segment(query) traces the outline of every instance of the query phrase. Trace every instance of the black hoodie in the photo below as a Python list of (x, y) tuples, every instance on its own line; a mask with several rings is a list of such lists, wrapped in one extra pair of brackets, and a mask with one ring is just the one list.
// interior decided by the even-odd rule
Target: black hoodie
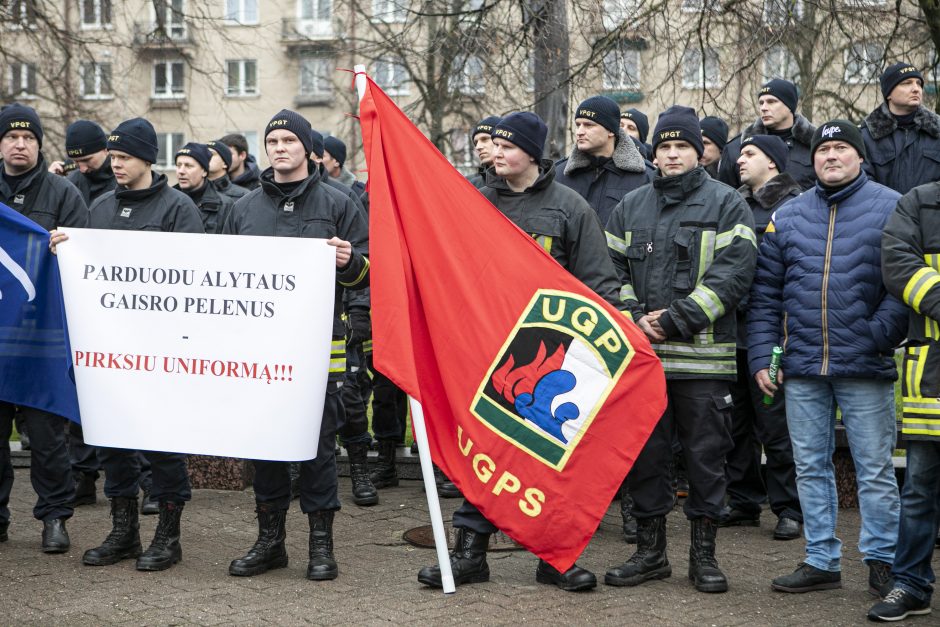
[(166, 176), (153, 171), (151, 187), (140, 190), (130, 190), (120, 187), (99, 197), (90, 208), (89, 228), (145, 231), (201, 233), (205, 232), (199, 212), (192, 200), (183, 193), (168, 186)]

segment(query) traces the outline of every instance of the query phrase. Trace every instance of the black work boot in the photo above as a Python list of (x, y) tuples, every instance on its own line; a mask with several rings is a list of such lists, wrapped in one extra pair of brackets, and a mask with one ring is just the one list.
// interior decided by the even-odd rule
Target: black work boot
[(351, 443), (346, 446), (348, 454), (352, 487), (353, 500), (356, 505), (365, 506), (376, 505), (379, 501), (378, 493), (369, 476), (367, 461), (368, 446), (363, 443)]
[(63, 553), (68, 551), (70, 547), (70, 539), (65, 524), (66, 518), (62, 517), (43, 521), (42, 541), (41, 545), (43, 553)]
[(876, 560), (872, 560), (867, 563), (869, 570), (869, 594), (879, 598), (884, 598), (894, 587), (894, 579), (891, 573), (892, 565), (882, 561)]
[(691, 542), (689, 556), (689, 579), (693, 581), (696, 589), (702, 592), (713, 593), (726, 592), (728, 588), (728, 580), (719, 568), (715, 555), (717, 527), (714, 521), (708, 518), (699, 518), (691, 521)]
[(633, 544), (637, 543), (637, 519), (632, 515), (633, 501), (625, 482), (621, 488), (620, 495), (621, 499), (620, 502), (622, 521), (622, 527), (624, 539), (627, 543)]
[(159, 502), (151, 497), (151, 492), (148, 488), (143, 491), (143, 496), (141, 502), (141, 506), (140, 513), (143, 515), (155, 515), (159, 513)]
[(289, 564), (285, 545), (286, 533), (285, 525), (286, 521), (286, 510), (276, 510), (268, 503), (257, 503), (256, 508), (258, 523), (258, 538), (246, 555), (231, 562), (228, 573), (233, 576), (254, 576), (262, 574), (266, 571), (285, 567)]
[(310, 580), (329, 580), (336, 579), (338, 575), (338, 567), (333, 554), (333, 541), (332, 528), (334, 517), (334, 511), (319, 511), (308, 514), (310, 526), (309, 543), (309, 562), (306, 574), (306, 578)]
[[(465, 528), (458, 528), (454, 548), (450, 555), (450, 560), (455, 586), (470, 583), (479, 583), (489, 581), (490, 573), (486, 559), (486, 555), (490, 534), (478, 532)], [(418, 581), (425, 585), (436, 588), (443, 588), (440, 565), (423, 567), (418, 574)]]
[(649, 580), (663, 579), (671, 576), (672, 572), (666, 553), (666, 540), (665, 519), (664, 515), (656, 517), (637, 519), (637, 550), (623, 565), (609, 569), (605, 576), (605, 584), (616, 586), (635, 586)]
[(74, 487), (75, 491), (75, 496), (71, 504), (73, 508), (85, 505), (94, 505), (97, 501), (96, 478), (94, 473), (88, 473), (80, 472), (75, 475)]
[(166, 570), (182, 559), (182, 552), (180, 542), (180, 517), (185, 504), (162, 500), (159, 504), (159, 518), (152, 543), (148, 548), (138, 559), (136, 565), (137, 570), (144, 571), (159, 571)]
[(9, 521), (0, 522), (0, 542), (7, 542), (9, 538), (8, 533)]
[(435, 465), (433, 467), (435, 481), (439, 497), (444, 498), (459, 498), (463, 496), (457, 487), (443, 472), (440, 468)]
[(115, 497), (111, 501), (112, 530), (100, 546), (86, 551), (83, 556), (82, 560), (85, 565), (96, 566), (110, 565), (129, 558), (135, 558), (140, 555), (142, 549), (139, 534), (138, 505), (136, 498), (129, 498)]
[(370, 475), (370, 480), (376, 489), (398, 486), (399, 482), (396, 466), (396, 453), (397, 445), (395, 441), (387, 440), (379, 441), (378, 450), (378, 461), (373, 472)]
[(571, 592), (584, 591), (595, 588), (597, 583), (595, 575), (589, 571), (575, 564), (563, 573), (558, 570), (545, 561), (540, 559), (536, 571), (536, 582), (555, 585), (562, 590)]

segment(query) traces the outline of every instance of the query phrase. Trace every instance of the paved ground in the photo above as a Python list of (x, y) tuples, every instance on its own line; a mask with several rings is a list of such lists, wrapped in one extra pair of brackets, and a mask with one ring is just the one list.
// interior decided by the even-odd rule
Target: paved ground
[[(449, 597), (416, 583), (416, 570), (434, 560), (434, 551), (414, 548), (401, 540), (404, 530), (428, 523), (426, 501), (420, 484), (411, 480), (381, 492), (381, 504), (370, 509), (348, 505), (337, 515), (335, 531), (340, 577), (331, 583), (305, 581), (307, 523), (295, 503), (288, 520), (289, 567), (253, 579), (227, 576), (228, 561), (242, 554), (255, 540), (252, 492), (197, 491), (183, 514), (183, 563), (163, 573), (137, 573), (131, 560), (111, 567), (92, 568), (81, 565), (81, 552), (100, 543), (109, 528), (108, 508), (100, 493), (98, 505), (80, 508), (68, 525), (74, 549), (64, 555), (43, 555), (39, 550), (40, 524), (31, 517), (33, 498), (26, 469), (17, 469), (12, 501), (13, 517), (9, 541), (0, 546), (0, 622), (9, 625), (38, 624), (91, 625), (114, 624), (414, 624), (520, 624), (779, 625), (850, 625), (863, 623), (872, 600), (867, 593), (867, 572), (855, 548), (860, 517), (855, 509), (841, 512), (841, 537), (847, 542), (842, 590), (791, 596), (770, 591), (770, 578), (791, 571), (802, 558), (802, 541), (776, 542), (771, 539), (772, 517), (766, 513), (762, 527), (720, 530), (719, 559), (732, 584), (727, 594), (709, 595), (696, 592), (686, 578), (689, 527), (678, 510), (669, 517), (668, 528), (673, 578), (630, 589), (599, 586), (596, 591), (574, 595), (534, 582), (535, 557), (523, 551), (490, 553), (492, 582), (463, 587)], [(580, 563), (602, 575), (607, 568), (626, 559), (632, 550), (620, 538), (618, 509), (612, 507)], [(141, 520), (145, 546), (152, 536), (155, 516)], [(937, 615), (910, 620), (913, 625), (939, 624), (940, 606)], [(455, 499), (442, 501), (445, 518), (459, 505)], [(342, 479), (343, 496), (348, 492), (348, 479)]]

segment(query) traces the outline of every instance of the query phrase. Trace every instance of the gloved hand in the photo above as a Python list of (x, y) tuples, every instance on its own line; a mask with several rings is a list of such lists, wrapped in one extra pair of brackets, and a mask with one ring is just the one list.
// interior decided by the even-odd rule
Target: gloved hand
[(371, 318), (369, 311), (365, 309), (353, 309), (347, 312), (347, 323), (349, 343), (353, 344), (363, 342), (372, 338)]

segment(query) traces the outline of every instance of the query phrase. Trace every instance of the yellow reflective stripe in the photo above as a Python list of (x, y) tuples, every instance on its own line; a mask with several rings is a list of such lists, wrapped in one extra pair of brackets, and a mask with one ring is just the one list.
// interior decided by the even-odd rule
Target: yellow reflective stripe
[(911, 414), (915, 416), (936, 416), (940, 417), (940, 400), (932, 398), (917, 397), (909, 396), (902, 397), (902, 404), (905, 416)]
[(719, 374), (734, 375), (736, 372), (736, 361), (730, 360), (725, 362), (716, 360), (708, 361), (683, 361), (678, 359), (662, 358), (661, 360), (665, 373), (672, 373)]
[(756, 249), (757, 245), (756, 236), (752, 228), (743, 224), (736, 224), (732, 230), (718, 234), (716, 242), (716, 249), (719, 250), (731, 244), (734, 238), (737, 237), (750, 241)]
[(732, 357), (736, 356), (736, 345), (727, 343), (707, 345), (679, 344), (680, 343), (664, 343), (662, 344), (654, 343), (650, 345), (658, 354), (663, 353), (667, 354), (672, 353), (679, 355), (693, 356), (710, 358), (719, 357)]
[(331, 352), (335, 353), (339, 352), (345, 354), (345, 340), (341, 339), (335, 340), (331, 340)]
[(913, 375), (917, 358), (917, 347), (908, 347), (906, 353), (904, 363), (904, 382), (903, 391), (911, 395), (914, 385), (914, 377)]
[(621, 288), (620, 293), (620, 297), (621, 301), (627, 301), (629, 300), (638, 301), (634, 288), (631, 284), (624, 284)]
[(921, 384), (928, 355), (929, 346), (922, 346), (918, 351), (918, 358), (915, 366), (914, 377), (914, 385), (909, 392), (912, 396), (921, 397)]
[(928, 265), (936, 271), (940, 272), (940, 254), (926, 254), (925, 259)]
[(698, 304), (710, 321), (713, 322), (724, 314), (725, 309), (723, 304), (715, 292), (704, 285), (698, 284), (689, 296), (692, 300)]
[(538, 236), (537, 240), (546, 252), (550, 254), (552, 246), (553, 240), (553, 236)]
[(622, 313), (632, 322), (634, 322), (634, 319), (631, 312), (626, 310), (622, 311)]
[(373, 340), (369, 339), (370, 340), (364, 340), (362, 344), (362, 347), (365, 352), (369, 352), (373, 350)]
[(625, 256), (628, 244), (627, 244), (626, 240), (619, 238), (609, 232), (605, 232), (608, 248), (609, 248)]
[(364, 263), (363, 268), (359, 275), (353, 280), (348, 282), (339, 281), (340, 284), (347, 287), (356, 285), (362, 281), (368, 272), (370, 265), (369, 259), (367, 257), (363, 257)]
[(710, 266), (713, 260), (716, 247), (716, 231), (705, 230), (701, 232), (700, 255), (698, 273), (696, 278), (696, 282), (700, 281), (702, 277)]
[(911, 278), (908, 282), (903, 292), (903, 298), (904, 302), (910, 305), (917, 313), (921, 313), (920, 306), (923, 299), (930, 290), (935, 286), (940, 283), (940, 273), (927, 266), (918, 270)]
[(346, 372), (346, 358), (341, 359), (331, 359), (329, 367), (329, 372), (333, 373), (338, 372)]

